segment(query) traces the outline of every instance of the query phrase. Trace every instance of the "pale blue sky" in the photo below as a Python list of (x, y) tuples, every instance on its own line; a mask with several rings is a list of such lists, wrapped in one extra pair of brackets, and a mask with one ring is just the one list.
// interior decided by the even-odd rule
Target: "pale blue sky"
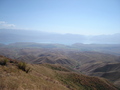
[(27, 29), (34, 30), (38, 30), (47, 32), (64, 33), (80, 34), (89, 35), (109, 34), (120, 33), (120, 0), (0, 0), (0, 28)]

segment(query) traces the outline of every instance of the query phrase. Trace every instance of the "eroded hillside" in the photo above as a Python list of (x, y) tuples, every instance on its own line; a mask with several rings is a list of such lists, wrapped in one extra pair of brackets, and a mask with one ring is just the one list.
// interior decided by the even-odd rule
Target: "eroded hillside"
[[(72, 48), (69, 46), (67, 46), (56, 44), (51, 45), (47, 44), (28, 43), (14, 43), (16, 44), (5, 45), (1, 44), (0, 49), (0, 54), (9, 58), (16, 59), (20, 61), (26, 62), (32, 64), (39, 64), (41, 65), (47, 63), (47, 64), (58, 65), (58, 64), (69, 69), (71, 71), (72, 71), (85, 74), (85, 75), (102, 77), (107, 79), (113, 83), (118, 87), (120, 87), (120, 71), (119, 65), (120, 61), (120, 57), (118, 53), (117, 55), (104, 53), (93, 51), (83, 51), (85, 50), (80, 51), (82, 48), (83, 47), (87, 49), (88, 49), (87, 44), (85, 47), (82, 43), (82, 47), (79, 47), (79, 45), (77, 45), (77, 48)], [(118, 44), (117, 46), (111, 45), (107, 48), (108, 45), (102, 45), (98, 45), (99, 47), (94, 47), (96, 48), (92, 47), (97, 45), (93, 45), (92, 45), (90, 49), (100, 50), (101, 48), (98, 48), (101, 46), (102, 46), (102, 50), (104, 49), (105, 50), (112, 48), (113, 51), (115, 52), (118, 47)], [(118, 50), (117, 49), (117, 54), (118, 52)], [(114, 46), (113, 48), (111, 47)], [(78, 50), (76, 49), (79, 48)], [(110, 51), (112, 52), (111, 49)], [(108, 71), (103, 71), (106, 70)], [(114, 78), (112, 77), (115, 76)]]
[[(0, 56), (0, 81), (1, 79), (0, 86), (0, 90), (27, 90), (25, 89), (34, 90), (90, 90), (88, 89), (95, 90), (117, 90), (117, 88), (112, 84), (106, 80), (101, 78), (95, 77), (91, 77), (80, 74), (73, 72), (71, 72), (71, 70), (65, 68), (60, 65), (42, 64), (38, 65), (32, 64), (27, 64), (25, 63), (25, 67), (21, 68), (19, 67), (20, 63), (24, 63), (25, 62), (22, 62), (10, 59), (3, 56)], [(30, 68), (28, 72), (26, 72), (27, 68)], [(25, 70), (22, 68), (26, 68)], [(24, 66), (24, 64), (21, 65)]]

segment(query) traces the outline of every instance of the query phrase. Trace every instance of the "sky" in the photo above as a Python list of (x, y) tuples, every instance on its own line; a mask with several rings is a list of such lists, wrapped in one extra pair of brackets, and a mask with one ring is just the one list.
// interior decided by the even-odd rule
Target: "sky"
[(32, 30), (36, 31), (37, 30), (47, 32), (61, 33), (62, 34), (69, 33), (73, 34), (92, 35), (97, 35), (106, 34), (104, 35), (111, 34), (120, 33), (120, 0), (0, 0), (0, 29), (4, 29), (2, 28), (9, 29), (17, 29)]

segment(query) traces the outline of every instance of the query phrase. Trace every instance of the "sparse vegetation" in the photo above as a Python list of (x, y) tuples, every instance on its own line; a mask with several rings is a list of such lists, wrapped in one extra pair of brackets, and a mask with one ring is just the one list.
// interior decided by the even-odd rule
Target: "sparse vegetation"
[[(47, 87), (45, 86), (48, 85), (48, 81), (56, 82), (63, 85), (68, 89), (81, 90), (89, 90), (89, 89), (93, 90), (93, 86), (95, 88), (100, 88), (97, 90), (103, 90), (106, 85), (104, 82), (102, 82), (105, 86), (101, 84), (93, 77), (95, 79), (92, 81), (93, 80), (88, 81), (89, 78), (83, 78), (87, 76), (84, 76), (84, 74), (82, 78), (80, 74), (74, 74), (71, 72), (80, 72), (87, 75), (103, 77), (111, 81), (116, 87), (120, 87), (119, 79), (120, 71), (119, 65), (120, 59), (120, 57), (118, 56), (103, 53), (92, 51), (81, 50), (79, 46), (72, 48), (72, 46), (68, 47), (69, 48), (63, 47), (46, 48), (41, 47), (38, 43), (38, 47), (31, 47), (35, 45), (33, 44), (32, 46), (28, 44), (26, 47), (22, 46), (18, 43), (19, 46), (20, 45), (19, 49), (16, 44), (12, 47), (11, 48), (9, 44), (5, 48), (0, 47), (0, 54), (8, 57), (0, 56), (0, 73), (0, 81), (3, 77), (1, 76), (5, 76), (3, 80), (5, 82), (1, 84), (0, 84), (2, 88), (6, 89), (6, 85), (9, 88), (13, 89), (14, 87), (13, 82), (9, 83), (9, 82), (13, 80), (15, 84), (16, 83), (17, 82), (18, 83), (16, 90), (18, 86), (18, 89), (20, 83), (24, 82), (26, 83), (30, 82), (29, 84), (25, 85), (20, 85), (22, 87), (25, 89), (31, 89), (36, 90), (36, 88), (32, 88), (34, 87), (38, 87), (37, 89), (40, 90), (50, 90), (48, 89), (53, 83)], [(39, 88), (42, 87), (42, 86), (38, 84), (36, 84), (41, 82), (43, 86), (43, 89)], [(9, 79), (8, 83), (6, 82), (7, 76)], [(25, 81), (21, 80), (24, 76)], [(115, 65), (111, 65), (115, 63), (117, 63)], [(11, 80), (11, 78), (15, 77), (15, 78)], [(40, 65), (35, 65), (35, 64), (39, 64)], [(2, 70), (4, 71), (2, 73), (1, 69)], [(32, 63), (32, 66), (31, 64), (27, 63)], [(109, 68), (108, 64), (110, 64)], [(21, 63), (20, 61), (24, 61), (22, 62)], [(19, 79), (18, 77), (22, 77), (20, 78)], [(92, 82), (96, 81), (95, 83)], [(16, 60), (15, 60), (13, 59), (18, 59)], [(17, 60), (21, 60), (19, 61), (17, 61)], [(29, 71), (33, 70), (32, 71), (32, 72)], [(16, 77), (15, 76), (19, 76), (17, 77)], [(20, 79), (21, 81), (18, 80)]]
[(4, 65), (2, 66), (7, 65), (8, 60), (7, 59), (3, 59), (1, 60), (0, 61), (0, 65)]
[(101, 78), (95, 77), (91, 77), (80, 74), (75, 73), (71, 72), (60, 72), (57, 76), (58, 79), (67, 86), (68, 86), (69, 89), (74, 90), (74, 89), (77, 90), (118, 90), (115, 88), (111, 88), (115, 86), (109, 86), (110, 83), (108, 81)]
[[(38, 65), (33, 64), (35, 65), (28, 64), (24, 62), (15, 61), (11, 63), (9, 59), (6, 60), (8, 60), (7, 66), (3, 67), (1, 65), (0, 70), (0, 90), (104, 90), (117, 90), (112, 84), (107, 82), (103, 79), (103, 80), (98, 78), (92, 77), (87, 76), (79, 74), (72, 72), (65, 68), (59, 65), (42, 64)], [(28, 74), (25, 74), (28, 73), (32, 68), (32, 72)], [(5, 57), (2, 57), (2, 59), (6, 59)], [(1, 61), (1, 56), (0, 59)], [(25, 71), (26, 73), (24, 73)], [(19, 70), (20, 69), (22, 70)]]
[(17, 66), (18, 66), (18, 68), (26, 72), (27, 73), (31, 71), (31, 68), (27, 66), (28, 65), (24, 62), (19, 62)]
[(46, 66), (52, 69), (53, 70), (63, 71), (70, 72), (70, 70), (59, 65), (53, 65), (47, 64), (44, 66)]

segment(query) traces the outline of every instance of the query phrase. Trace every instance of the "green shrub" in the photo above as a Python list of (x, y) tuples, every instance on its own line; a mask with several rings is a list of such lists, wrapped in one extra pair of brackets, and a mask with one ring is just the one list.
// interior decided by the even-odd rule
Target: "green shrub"
[(2, 66), (7, 65), (8, 60), (6, 59), (2, 60), (0, 60), (0, 65), (4, 65)]
[(18, 64), (18, 68), (26, 72), (27, 73), (31, 71), (31, 68), (27, 66), (28, 65), (24, 62), (19, 62)]

